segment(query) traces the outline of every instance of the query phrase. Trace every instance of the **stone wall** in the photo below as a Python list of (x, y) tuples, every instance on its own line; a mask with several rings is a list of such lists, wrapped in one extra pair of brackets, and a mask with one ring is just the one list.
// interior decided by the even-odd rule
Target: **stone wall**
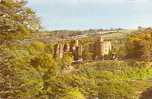
[[(64, 53), (68, 52), (72, 53), (73, 56), (75, 61), (83, 60), (82, 57), (83, 51), (85, 50), (85, 46), (84, 48), (83, 45), (79, 43), (82, 40), (80, 39), (74, 39), (76, 40), (72, 40), (67, 42), (61, 41), (54, 45), (54, 57), (64, 58), (63, 57)], [(104, 56), (110, 54), (108, 53), (112, 50), (111, 43), (109, 40), (105, 40), (100, 36), (96, 38), (95, 39), (92, 44), (91, 47), (93, 54), (92, 56), (94, 60), (99, 59), (103, 59)]]

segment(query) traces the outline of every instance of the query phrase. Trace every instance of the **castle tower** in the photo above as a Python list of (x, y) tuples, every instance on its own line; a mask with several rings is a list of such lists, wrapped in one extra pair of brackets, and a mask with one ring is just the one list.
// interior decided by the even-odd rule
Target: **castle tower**
[(54, 57), (58, 57), (60, 52), (60, 48), (59, 44), (55, 44), (54, 47)]
[(56, 57), (63, 58), (64, 50), (63, 49), (63, 45), (59, 43), (57, 44), (55, 44), (54, 47), (54, 57)]
[(64, 53), (63, 46), (61, 43), (59, 46), (59, 58), (63, 58)]
[(98, 37), (97, 38), (97, 39), (94, 44), (93, 47), (94, 47), (93, 50), (94, 48), (94, 53), (93, 58), (96, 59), (102, 59), (104, 55), (103, 48), (104, 50), (104, 38), (103, 40), (102, 36)]
[(70, 50), (72, 53), (74, 57), (75, 62), (76, 61), (80, 60), (80, 59), (82, 56), (82, 47), (83, 46), (79, 45), (79, 40), (78, 39), (74, 40), (75, 41), (71, 44), (70, 48), (71, 46), (71, 50)]
[(112, 46), (110, 41), (106, 40), (108, 41), (104, 41), (103, 50), (104, 55), (108, 55), (111, 50), (112, 50)]
[(104, 42), (104, 40), (102, 36), (101, 36), (96, 39), (100, 42)]
[(75, 46), (77, 46), (78, 48), (79, 44), (79, 40), (75, 40)]
[(74, 59), (75, 61), (79, 60), (79, 40), (75, 40), (74, 42), (73, 49), (72, 54), (73, 52)]
[(69, 52), (70, 50), (70, 44), (68, 43), (67, 42), (64, 46), (64, 52)]

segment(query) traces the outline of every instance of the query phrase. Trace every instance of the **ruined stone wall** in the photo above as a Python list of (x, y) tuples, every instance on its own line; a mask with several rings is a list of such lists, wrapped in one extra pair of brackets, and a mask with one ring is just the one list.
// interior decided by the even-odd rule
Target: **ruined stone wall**
[(71, 52), (74, 57), (74, 60), (79, 60), (79, 58), (81, 58), (82, 51), (82, 47), (83, 46), (79, 45), (79, 40), (75, 40), (72, 42), (66, 42), (62, 41), (57, 43), (57, 44), (54, 45), (54, 57), (64, 58), (63, 57), (64, 53), (69, 52)]
[[(58, 42), (58, 43), (54, 45), (54, 57), (64, 58), (63, 57), (64, 53), (69, 52), (71, 52), (73, 56), (75, 61), (82, 60), (82, 56), (83, 52), (85, 49), (85, 48), (82, 44), (78, 43), (82, 40), (81, 39), (77, 39), (75, 40), (71, 40), (71, 42), (62, 42), (64, 41)], [(93, 53), (93, 59), (101, 59), (106, 55), (108, 55), (112, 48), (111, 46), (111, 42), (103, 39), (102, 37), (97, 37), (93, 42), (91, 46), (92, 47), (94, 48), (90, 48), (94, 51), (92, 51)]]

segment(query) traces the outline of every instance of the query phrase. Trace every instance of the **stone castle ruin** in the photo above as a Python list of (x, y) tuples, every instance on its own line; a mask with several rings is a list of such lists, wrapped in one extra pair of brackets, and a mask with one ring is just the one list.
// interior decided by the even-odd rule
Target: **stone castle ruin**
[(109, 54), (112, 49), (111, 41), (109, 40), (104, 40), (100, 35), (100, 38), (99, 36), (95, 42), (94, 41), (93, 48), (94, 49), (93, 52), (94, 57), (93, 55), (94, 59), (102, 59), (105, 57), (103, 56), (109, 55)]
[[(65, 53), (70, 52), (72, 55), (74, 59), (74, 61), (83, 61), (82, 55), (84, 50), (85, 50), (85, 46), (82, 46), (84, 45), (80, 43), (81, 39), (76, 39), (72, 40), (68, 41), (68, 40), (65, 42), (61, 41), (55, 44), (54, 47), (54, 57), (56, 57), (63, 58), (64, 54)], [(92, 52), (91, 50), (92, 54), (92, 59), (96, 60), (101, 59), (103, 59), (105, 55), (106, 56), (109, 55), (109, 54), (112, 49), (111, 41), (109, 40), (105, 40), (101, 37), (103, 36), (97, 36), (99, 37), (95, 37), (95, 38), (90, 45)]]

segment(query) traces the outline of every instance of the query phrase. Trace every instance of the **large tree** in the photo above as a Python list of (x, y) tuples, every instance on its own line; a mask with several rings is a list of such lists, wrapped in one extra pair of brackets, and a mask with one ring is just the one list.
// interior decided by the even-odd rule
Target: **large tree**
[(1, 0), (0, 3), (0, 36), (2, 41), (11, 39), (15, 36), (15, 37), (18, 36), (22, 37), (24, 35), (34, 31), (39, 30), (40, 26), (38, 18), (36, 16), (34, 11), (30, 8), (26, 6), (26, 1), (22, 0)]
[(152, 46), (152, 29), (150, 28), (146, 28), (148, 29), (139, 30), (134, 33), (128, 37), (127, 45), (128, 57), (128, 58), (132, 58), (142, 60), (150, 60), (151, 56)]

